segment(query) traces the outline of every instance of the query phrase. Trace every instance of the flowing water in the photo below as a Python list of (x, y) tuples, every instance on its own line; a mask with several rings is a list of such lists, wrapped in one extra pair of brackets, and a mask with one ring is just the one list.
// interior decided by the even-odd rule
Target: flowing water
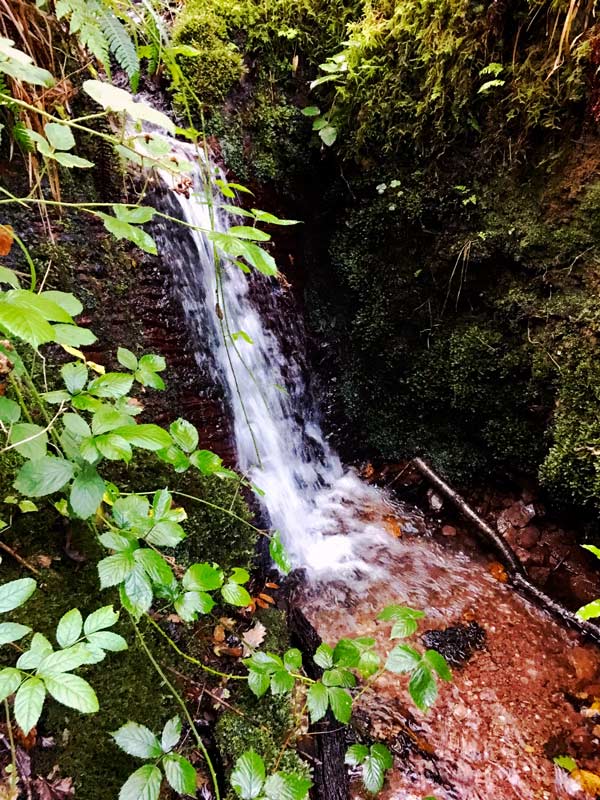
[[(520, 798), (527, 800), (577, 795), (578, 787), (554, 766), (550, 757), (568, 752), (573, 734), (585, 724), (573, 695), (592, 682), (598, 668), (598, 655), (489, 574), (486, 555), (438, 542), (417, 510), (403, 507), (344, 467), (324, 436), (317, 408), (306, 383), (301, 325), (291, 312), (286, 290), (275, 280), (245, 273), (227, 261), (215, 266), (211, 244), (202, 232), (170, 227), (158, 231), (163, 255), (172, 266), (203, 368), (208, 365), (225, 391), (232, 422), (239, 468), (263, 491), (259, 499), (272, 528), (278, 529), (295, 566), (306, 569), (307, 580), (297, 600), (324, 640), (332, 642), (345, 635), (374, 635), (382, 652), (389, 647), (387, 627), (374, 621), (378, 611), (389, 603), (402, 603), (427, 611), (420, 631), (477, 624), (483, 632), (479, 645), (455, 671), (453, 683), (443, 686), (434, 709), (426, 716), (409, 703), (403, 677), (385, 675), (360, 699), (358, 713), (374, 737), (387, 741), (398, 757), (383, 796), (386, 800), (417, 800), (427, 795), (455, 800)], [(193, 186), (175, 190), (167, 177), (161, 208), (197, 228), (225, 231), (238, 221), (217, 206), (223, 201), (215, 196), (213, 208), (204, 201), (199, 169)], [(191, 155), (185, 145), (173, 144), (184, 159)], [(361, 796), (355, 781), (351, 796)]]

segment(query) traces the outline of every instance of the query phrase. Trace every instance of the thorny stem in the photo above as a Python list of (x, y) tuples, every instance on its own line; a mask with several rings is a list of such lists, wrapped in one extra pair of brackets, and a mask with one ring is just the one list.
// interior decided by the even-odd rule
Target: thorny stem
[(199, 734), (192, 717), (185, 702), (168, 678), (146, 643), (142, 634), (132, 615), (129, 616), (141, 646), (155, 670), (169, 690), (176, 701), (180, 706), (193, 734), (199, 748), (205, 760), (210, 773), (215, 795), (215, 800), (220, 800), (220, 793), (218, 781), (214, 766), (203, 741)]

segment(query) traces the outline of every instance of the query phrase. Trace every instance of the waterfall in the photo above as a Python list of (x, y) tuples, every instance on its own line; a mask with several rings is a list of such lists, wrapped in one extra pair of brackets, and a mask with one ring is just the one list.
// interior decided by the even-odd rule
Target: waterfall
[[(354, 473), (345, 470), (323, 434), (317, 407), (309, 392), (298, 355), (303, 355), (303, 342), (295, 319), (283, 315), (282, 302), (286, 293), (277, 280), (254, 272), (245, 275), (238, 266), (223, 258), (215, 266), (213, 246), (201, 229), (224, 232), (241, 222), (221, 207), (226, 203), (216, 190), (208, 204), (202, 174), (204, 168), (188, 145), (173, 142), (173, 150), (183, 159), (195, 164), (185, 189), (176, 186), (168, 172), (161, 176), (168, 189), (160, 198), (161, 209), (191, 226), (157, 225), (161, 251), (173, 270), (190, 328), (198, 344), (197, 357), (205, 367), (207, 360), (216, 380), (224, 387), (233, 427), (239, 468), (259, 490), (259, 498), (273, 529), (279, 531), (294, 566), (304, 566), (315, 573), (341, 567), (354, 570), (363, 562), (355, 552), (351, 536), (356, 502), (373, 501), (376, 491), (363, 484)], [(207, 165), (214, 176), (222, 178), (214, 164)]]

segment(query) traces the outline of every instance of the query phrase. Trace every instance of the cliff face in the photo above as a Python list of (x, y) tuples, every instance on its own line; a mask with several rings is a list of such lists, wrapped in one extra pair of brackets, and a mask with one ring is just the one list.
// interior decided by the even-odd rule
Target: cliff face
[[(211, 32), (238, 58), (239, 75), (221, 86), (223, 100), (215, 101), (216, 70), (207, 85), (195, 74), (199, 94), (207, 104), (210, 130), (218, 137), (224, 160), (237, 177), (278, 196), (288, 215), (306, 220), (295, 247), (294, 276), (305, 287), (307, 315), (327, 381), (330, 406), (351, 424), (352, 446), (345, 454), (399, 459), (423, 453), (448, 477), (464, 485), (509, 473), (535, 476), (557, 502), (596, 508), (600, 500), (598, 445), (600, 434), (600, 383), (597, 329), (600, 307), (597, 295), (599, 239), (598, 38), (590, 4), (517, 0), (486, 5), (462, 0), (363, 3), (338, 0), (307, 0), (293, 5), (282, 0), (268, 18), (253, 0), (244, 0), (227, 13), (220, 0), (188, 0), (177, 30), (181, 41), (196, 43), (213, 15), (220, 15), (221, 27)], [(307, 84), (318, 77), (321, 84), (310, 93)]]

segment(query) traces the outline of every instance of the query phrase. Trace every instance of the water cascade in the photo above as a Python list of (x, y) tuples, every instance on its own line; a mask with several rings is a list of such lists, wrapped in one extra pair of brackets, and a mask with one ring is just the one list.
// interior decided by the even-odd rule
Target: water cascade
[[(419, 512), (397, 505), (345, 468), (325, 439), (305, 377), (300, 326), (279, 310), (286, 291), (274, 279), (244, 272), (229, 262), (215, 264), (212, 244), (198, 228), (224, 231), (238, 222), (220, 207), (221, 197), (205, 200), (200, 168), (195, 168), (192, 185), (184, 189), (168, 184), (160, 199), (161, 208), (191, 226), (185, 234), (180, 227), (164, 226), (158, 231), (163, 257), (171, 264), (189, 322), (190, 332), (197, 339), (197, 358), (224, 388), (232, 420), (239, 468), (265, 493), (259, 496), (272, 527), (279, 531), (295, 566), (306, 567), (308, 580), (300, 601), (304, 611), (324, 640), (332, 642), (346, 635), (375, 636), (382, 653), (389, 649), (388, 633), (375, 620), (383, 606), (396, 602), (425, 610), (427, 626), (438, 631), (476, 623), (485, 634), (478, 648), (458, 664), (453, 678), (427, 716), (407, 708), (406, 686), (400, 676), (387, 674), (359, 699), (359, 712), (367, 716), (374, 736), (395, 744), (403, 769), (392, 774), (381, 800), (417, 800), (429, 794), (441, 800), (498, 800), (566, 797), (572, 791), (545, 752), (546, 743), (563, 731), (566, 740), (579, 723), (578, 712), (568, 700), (575, 677), (575, 655), (583, 650), (573, 633), (567, 632), (490, 574), (489, 559), (474, 547), (436, 541)], [(195, 161), (188, 145), (172, 144), (181, 159)]]

